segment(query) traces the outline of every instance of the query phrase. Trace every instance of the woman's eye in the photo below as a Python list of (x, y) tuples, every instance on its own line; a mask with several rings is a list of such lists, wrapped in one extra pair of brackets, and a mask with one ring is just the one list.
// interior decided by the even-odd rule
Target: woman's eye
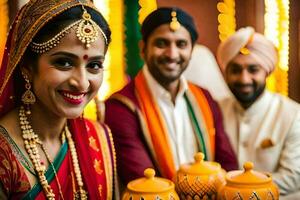
[(58, 59), (54, 61), (54, 65), (57, 67), (64, 68), (69, 68), (73, 66), (72, 60), (71, 62), (69, 59), (59, 58), (61, 59)]
[(92, 62), (87, 65), (87, 69), (88, 68), (95, 71), (103, 69), (103, 65), (102, 62), (97, 62), (99, 61), (95, 62), (97, 61), (93, 62)]

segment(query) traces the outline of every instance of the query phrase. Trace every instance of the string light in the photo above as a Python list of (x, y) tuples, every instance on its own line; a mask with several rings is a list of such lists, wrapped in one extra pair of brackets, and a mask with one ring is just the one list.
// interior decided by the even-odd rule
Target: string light
[(288, 76), (289, 44), (289, 0), (265, 0), (265, 14), (264, 18), (265, 22), (265, 29), (264, 33), (266, 37), (270, 39), (275, 45), (278, 49), (279, 56), (279, 60), (278, 65), (273, 73), (269, 77), (267, 81), (267, 88), (274, 92), (278, 92), (284, 95), (288, 95)]

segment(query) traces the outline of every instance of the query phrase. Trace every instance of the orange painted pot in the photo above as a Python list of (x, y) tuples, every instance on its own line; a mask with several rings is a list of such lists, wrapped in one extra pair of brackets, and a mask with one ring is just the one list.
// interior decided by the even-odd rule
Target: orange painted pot
[(225, 171), (221, 168), (220, 164), (216, 163), (217, 162), (204, 161), (204, 153), (197, 153), (194, 158), (195, 158), (195, 163), (181, 165), (181, 166), (176, 175), (175, 180), (175, 187), (180, 199), (184, 200), (186, 199), (190, 200), (194, 199), (197, 200), (208, 199), (213, 200), (217, 199), (217, 193), (220, 187), (222, 187), (225, 183)]
[(122, 200), (179, 200), (179, 198), (175, 190), (175, 186), (173, 182), (167, 179), (155, 177), (155, 172), (153, 169), (149, 168), (144, 171), (144, 173), (145, 177), (134, 180), (128, 183), (127, 188), (125, 191), (122, 196)]
[(247, 161), (244, 165), (244, 170), (237, 170), (228, 172), (226, 176), (226, 185), (221, 188), (219, 192), (219, 200), (279, 200), (279, 192), (278, 188), (272, 181), (271, 174), (267, 173), (258, 172), (253, 170), (253, 163)]

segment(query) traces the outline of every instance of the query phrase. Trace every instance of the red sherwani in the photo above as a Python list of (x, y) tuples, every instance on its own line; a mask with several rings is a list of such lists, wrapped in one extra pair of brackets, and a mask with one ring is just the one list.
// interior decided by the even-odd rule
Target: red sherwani
[[(117, 99), (111, 98), (105, 102), (105, 123), (107, 123), (111, 129), (114, 139), (117, 156), (117, 160), (118, 172), (122, 182), (125, 184), (132, 180), (143, 176), (143, 172), (145, 169), (150, 167), (155, 169), (158, 175), (162, 174), (155, 159), (151, 154), (151, 148), (146, 141), (147, 140), (144, 136), (142, 125), (140, 120), (138, 114)], [(205, 90), (196, 86), (204, 95), (208, 103), (213, 115), (215, 134), (215, 150), (214, 161), (219, 162), (224, 169), (228, 170), (237, 169), (237, 161), (228, 139), (224, 131), (220, 110), (216, 102), (212, 98), (208, 91)], [(136, 108), (141, 108), (136, 94), (136, 90), (135, 81), (132, 81), (116, 94), (124, 96), (133, 103)]]

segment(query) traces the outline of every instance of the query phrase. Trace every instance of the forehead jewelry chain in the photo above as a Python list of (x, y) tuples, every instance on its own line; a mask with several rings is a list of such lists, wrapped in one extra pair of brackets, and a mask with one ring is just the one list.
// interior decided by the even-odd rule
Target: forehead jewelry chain
[(108, 45), (108, 40), (105, 34), (101, 28), (94, 22), (91, 16), (84, 7), (82, 4), (83, 13), (81, 19), (78, 20), (68, 26), (62, 30), (53, 37), (47, 41), (42, 43), (32, 42), (30, 45), (31, 49), (35, 52), (40, 54), (44, 53), (57, 46), (60, 42), (63, 37), (69, 33), (74, 27), (76, 34), (77, 38), (84, 44), (86, 48), (90, 47), (92, 43), (96, 41), (98, 37), (100, 32), (104, 39), (106, 45)]
[[(20, 125), (22, 133), (22, 138), (23, 138), (26, 151), (27, 152), (37, 174), (39, 179), (40, 184), (41, 184), (44, 191), (45, 195), (48, 200), (55, 200), (55, 195), (53, 191), (46, 178), (45, 174), (46, 168), (43, 162), (41, 162), (40, 157), (38, 150), (37, 145), (38, 144), (42, 145), (42, 143), (38, 137), (34, 132), (31, 126), (25, 113), (25, 109), (22, 105), (19, 110), (19, 115)], [(65, 133), (70, 150), (73, 165), (74, 169), (75, 175), (79, 189), (79, 191), (74, 194), (74, 199), (78, 199), (87, 200), (87, 193), (84, 189), (84, 186), (80, 169), (78, 161), (78, 158), (74, 142), (71, 134), (67, 126), (65, 126)]]

